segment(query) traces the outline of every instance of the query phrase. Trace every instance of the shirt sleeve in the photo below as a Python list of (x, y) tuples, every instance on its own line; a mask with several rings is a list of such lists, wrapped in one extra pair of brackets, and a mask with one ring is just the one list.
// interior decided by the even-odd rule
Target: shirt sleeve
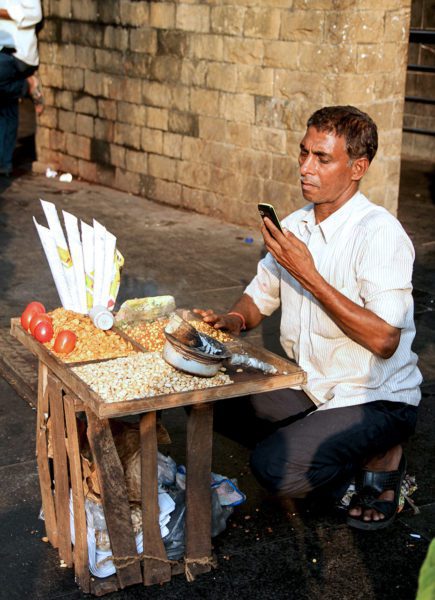
[(18, 2), (14, 2), (10, 0), (6, 2), (5, 8), (8, 12), (12, 20), (16, 23), (18, 28), (21, 29), (33, 27), (42, 20), (42, 14), (41, 5), (39, 0), (21, 0)]
[(414, 251), (411, 241), (399, 224), (387, 223), (378, 228), (367, 237), (360, 261), (357, 268), (357, 276), (361, 297), (364, 303), (364, 307), (371, 311), (391, 325), (398, 328), (403, 328), (413, 302), (412, 295), (412, 274), (414, 258)]
[(245, 293), (251, 297), (262, 315), (269, 316), (280, 306), (280, 269), (276, 262), (269, 252), (258, 264), (257, 270), (257, 274), (246, 288)]

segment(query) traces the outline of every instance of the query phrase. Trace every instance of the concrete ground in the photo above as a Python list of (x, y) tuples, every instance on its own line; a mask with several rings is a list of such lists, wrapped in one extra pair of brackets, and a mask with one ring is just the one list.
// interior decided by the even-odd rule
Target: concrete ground
[[(0, 367), (0, 380), (0, 515), (0, 598), (15, 599), (74, 600), (84, 597), (75, 584), (73, 570), (62, 568), (56, 551), (43, 541), (44, 523), (38, 519), (40, 499), (35, 457), (35, 412), (31, 405), (35, 398), (36, 363), (32, 356), (8, 335), (9, 319), (18, 315), (29, 300), (40, 299), (50, 310), (60, 304), (31, 217), (44, 223), (39, 196), (89, 222), (94, 217), (115, 234), (126, 261), (119, 299), (161, 294), (174, 294), (178, 306), (199, 306), (225, 310), (240, 293), (250, 279), (263, 250), (260, 232), (189, 212), (159, 205), (127, 194), (78, 181), (65, 184), (26, 172), (0, 184)], [(158, 598), (248, 598), (348, 600), (409, 600), (415, 597), (419, 569), (435, 531), (435, 433), (433, 400), (435, 395), (434, 298), (435, 292), (434, 165), (403, 161), (399, 216), (416, 247), (415, 290), (417, 333), (415, 344), (424, 376), (423, 397), (417, 433), (407, 445), (408, 471), (417, 477), (418, 488), (413, 497), (421, 512), (417, 516), (407, 507), (390, 528), (373, 534), (348, 529), (341, 513), (321, 515), (280, 509), (258, 485), (248, 470), (248, 451), (220, 436), (215, 437), (213, 470), (238, 479), (240, 487), (247, 495), (247, 502), (235, 510), (226, 531), (213, 541), (219, 567), (190, 584), (180, 575), (163, 587), (135, 586), (109, 596), (114, 599)], [(183, 462), (184, 410), (166, 412), (163, 419), (174, 441), (169, 450), (177, 462)], [(276, 318), (268, 319), (261, 330), (251, 334), (272, 350), (280, 351), (276, 344)], [(19, 148), (25, 172), (26, 148)]]

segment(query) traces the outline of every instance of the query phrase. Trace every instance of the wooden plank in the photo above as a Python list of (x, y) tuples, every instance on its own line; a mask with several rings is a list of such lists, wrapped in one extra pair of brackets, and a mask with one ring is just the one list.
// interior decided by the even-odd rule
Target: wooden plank
[(65, 394), (64, 399), (65, 418), (68, 440), (68, 449), (74, 516), (74, 520), (75, 542), (73, 552), (75, 574), (75, 578), (83, 592), (88, 593), (90, 590), (90, 578), (88, 564), (87, 528), (83, 487), (83, 479), (77, 425), (74, 403), (74, 398)]
[(47, 383), (47, 367), (40, 360), (39, 365), (38, 394), (37, 417), (36, 446), (36, 452), (42, 503), (45, 525), (46, 534), (53, 547), (58, 548), (58, 534), (55, 507), (52, 488), (52, 480), (50, 470), (50, 460), (48, 457), (47, 423), (49, 414), (49, 407)]
[(186, 545), (185, 558), (187, 576), (189, 570), (193, 576), (210, 570), (212, 562), (211, 539), (211, 475), (213, 428), (213, 405), (209, 403), (191, 407), (189, 412), (187, 425), (186, 470)]
[(116, 449), (108, 420), (98, 420), (91, 411), (87, 409), (88, 427), (87, 433), (95, 465), (102, 498), (104, 512), (109, 535), (112, 552), (115, 559), (119, 584), (121, 588), (137, 583), (142, 582), (140, 561), (135, 559), (137, 552), (123, 469)]
[[(157, 446), (156, 423), (156, 412), (150, 412), (142, 416), (140, 422), (141, 456), (141, 489), (143, 536), (143, 551), (145, 555), (157, 557), (163, 561), (168, 559), (161, 536), (159, 521), (158, 486), (157, 475)], [(171, 564), (156, 560), (144, 558), (144, 584), (149, 585), (171, 581)]]
[(54, 469), (55, 493), (55, 502), (58, 530), (58, 539), (59, 555), (68, 566), (73, 566), (70, 527), (69, 494), (69, 486), (67, 457), (65, 439), (65, 427), (63, 403), (63, 392), (61, 382), (49, 371), (47, 380), (48, 386), (48, 392), (52, 426), (53, 463)]

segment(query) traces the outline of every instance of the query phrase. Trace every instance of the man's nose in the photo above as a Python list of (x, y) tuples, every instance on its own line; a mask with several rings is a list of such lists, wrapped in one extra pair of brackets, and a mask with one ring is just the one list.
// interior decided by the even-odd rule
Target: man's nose
[(300, 171), (301, 175), (312, 174), (314, 170), (314, 157), (312, 154), (308, 154), (307, 156), (302, 159), (300, 166)]

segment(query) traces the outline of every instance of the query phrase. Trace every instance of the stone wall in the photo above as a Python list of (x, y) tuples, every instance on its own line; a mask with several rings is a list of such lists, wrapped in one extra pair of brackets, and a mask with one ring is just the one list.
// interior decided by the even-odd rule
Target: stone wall
[[(435, 136), (416, 133), (404, 132), (402, 152), (403, 156), (415, 159), (420, 158), (435, 161)], [(412, 128), (435, 131), (435, 105), (406, 101), (404, 111), (404, 126)], [(406, 96), (421, 97), (435, 100), (435, 73), (426, 72), (408, 71), (406, 85)], [(411, 23), (412, 28), (435, 30), (435, 0), (412, 0)], [(411, 43), (409, 47), (409, 56), (408, 60), (410, 64), (435, 67), (435, 46), (431, 45)]]
[(156, 2), (125, 0), (106, 0), (79, 2), (72, 0), (44, 0), (45, 23), (40, 35), (41, 72), (47, 103), (37, 134), (38, 170), (49, 165), (88, 180), (244, 224), (258, 223), (256, 203), (262, 200), (274, 203), (280, 216), (303, 204), (298, 183), (297, 164), (298, 146), (309, 114), (323, 105), (351, 103), (370, 113), (380, 127), (380, 152), (371, 167), (362, 190), (394, 213), (397, 207), (410, 0), (249, 0), (202, 0)]

